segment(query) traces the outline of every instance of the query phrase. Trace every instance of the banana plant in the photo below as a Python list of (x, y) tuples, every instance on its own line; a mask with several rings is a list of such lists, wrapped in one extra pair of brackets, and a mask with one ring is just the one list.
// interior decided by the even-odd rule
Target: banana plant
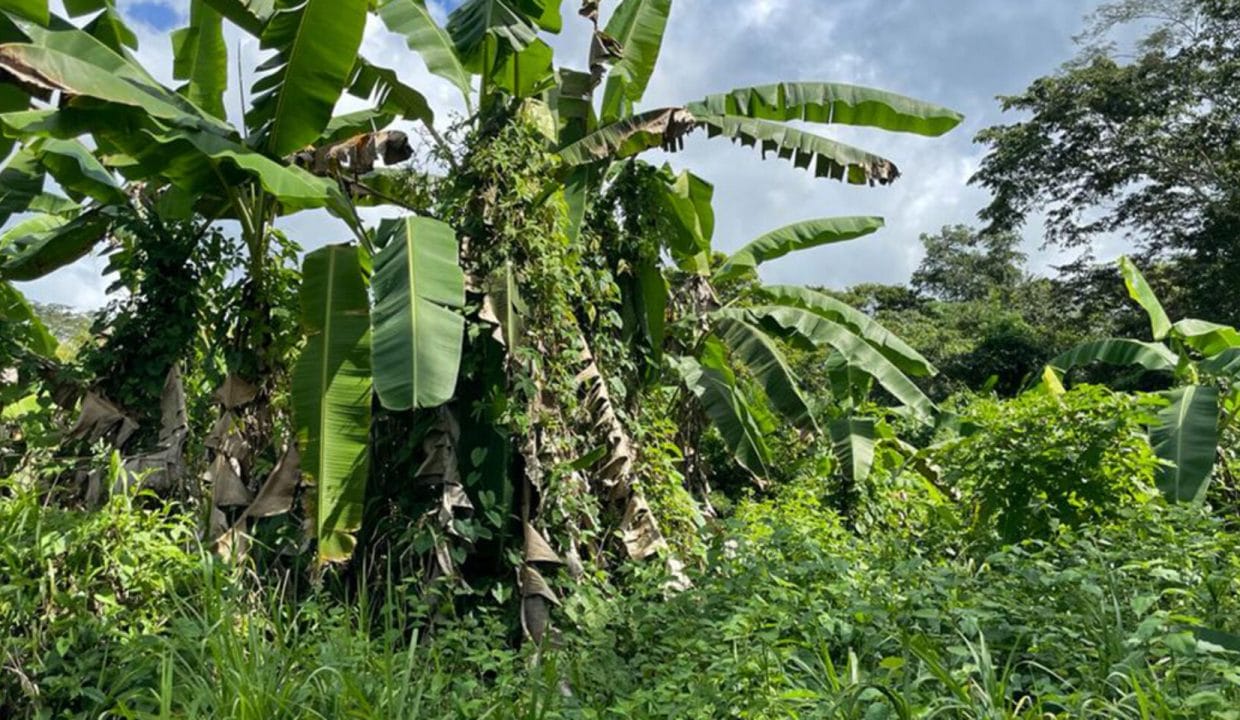
[[(884, 226), (881, 217), (823, 218), (803, 221), (768, 232), (719, 261), (711, 249), (713, 225), (708, 184), (687, 174), (672, 178), (666, 169), (662, 175), (670, 197), (681, 197), (683, 188), (697, 188), (695, 202), (671, 203), (671, 215), (681, 231), (670, 235), (667, 250), (687, 278), (675, 294), (692, 299), (679, 322), (691, 338), (681, 346), (691, 351), (671, 356), (670, 363), (681, 383), (713, 423), (738, 463), (760, 480), (770, 476), (771, 451), (765, 438), (774, 430), (768, 419), (780, 417), (797, 431), (813, 435), (827, 429), (835, 441), (841, 463), (862, 468), (856, 479), (864, 479), (870, 463), (846, 461), (845, 455), (862, 459), (873, 442), (871, 427), (859, 418), (847, 417), (824, 423), (817, 415), (785, 353), (785, 343), (813, 351), (824, 351), (852, 372), (853, 381), (866, 384), (876, 382), (914, 416), (928, 423), (937, 409), (909, 377), (928, 377), (936, 371), (924, 357), (864, 313), (820, 292), (801, 287), (757, 285), (727, 304), (720, 304), (716, 287), (754, 274), (761, 264), (799, 251), (868, 236)], [(644, 282), (655, 286), (640, 292), (643, 298), (669, 291), (661, 276)], [(661, 347), (665, 339), (657, 336), (651, 342)]]
[(1124, 338), (1112, 338), (1083, 343), (1052, 360), (1044, 376), (1049, 387), (1060, 387), (1073, 369), (1095, 363), (1124, 367), (1139, 367), (1147, 371), (1171, 375), (1178, 386), (1163, 393), (1169, 404), (1158, 414), (1158, 421), (1150, 429), (1150, 440), (1157, 456), (1164, 461), (1157, 486), (1163, 495), (1171, 501), (1202, 502), (1207, 494), (1216, 461), (1219, 437), (1235, 420), (1240, 404), (1240, 332), (1229, 326), (1193, 319), (1172, 322), (1147, 281), (1130, 259), (1122, 256), (1118, 261), (1129, 295), (1149, 316), (1153, 342)]
[[(583, 1), (579, 11), (594, 27), (586, 70), (557, 69), (544, 33), (559, 33), (564, 24), (560, 0), (465, 0), (441, 26), (420, 0), (192, 0), (189, 26), (173, 35), (175, 89), (162, 86), (133, 60), (131, 36), (107, 0), (83, 0), (72, 7), (90, 16), (83, 28), (51, 15), (40, 0), (0, 0), (1, 126), (22, 148), (8, 162), (0, 212), (38, 211), (40, 223), (0, 251), (0, 279), (28, 279), (70, 263), (106, 238), (111, 219), (140, 195), (160, 212), (236, 220), (250, 252), (250, 280), (262, 286), (274, 219), (303, 209), (328, 208), (356, 238), (356, 246), (319, 251), (306, 259), (302, 296), (307, 345), (295, 368), (294, 412), (316, 497), (320, 561), (348, 557), (365, 489), (357, 438), (330, 434), (343, 422), (363, 419), (372, 393), (388, 411), (431, 408), (459, 396), (464, 294), (456, 230), (428, 218), (409, 218), (372, 231), (362, 225), (354, 204), (380, 197), (374, 157), (402, 158), (397, 135), (385, 149), (376, 133), (397, 118), (420, 121), (442, 149), (447, 147), (424, 96), (358, 53), (369, 11), (424, 59), (428, 69), (460, 89), (472, 114), (463, 124), (477, 128), (521, 114), (542, 117), (560, 159), (559, 188), (537, 201), (563, 200), (574, 234), (609, 176), (625, 161), (653, 147), (676, 149), (693, 130), (757, 146), (824, 177), (855, 183), (887, 184), (900, 174), (891, 161), (788, 125), (789, 121), (848, 124), (936, 137), (958, 124), (962, 116), (945, 108), (876, 90), (828, 83), (785, 83), (737, 90), (669, 108), (638, 111), (657, 64), (673, 0), (622, 0), (604, 25), (596, 1)], [(734, 424), (735, 451), (758, 474), (769, 460), (752, 416), (768, 401), (800, 428), (817, 423), (778, 349), (782, 340), (832, 348), (847, 368), (857, 366), (918, 415), (934, 411), (905, 376), (929, 370), (928, 364), (863, 316), (822, 296), (772, 287), (746, 304), (698, 307), (708, 328), (688, 351), (666, 358), (722, 424)], [(876, 219), (818, 220), (771, 232), (718, 267), (711, 261), (709, 185), (689, 173), (669, 182), (659, 202), (678, 220), (665, 242), (677, 265), (709, 299), (712, 283), (728, 282), (787, 252), (864, 235), (877, 227)], [(580, 377), (609, 450), (594, 468), (610, 487), (628, 488), (633, 452), (598, 367), (591, 359)], [(242, 117), (230, 125), (221, 102), (229, 71), (222, 30), (224, 21), (257, 38), (273, 57), (261, 66)], [(656, 262), (642, 269), (646, 333), (665, 335), (666, 275)], [(640, 501), (626, 509), (626, 535), (651, 537)], [(373, 101), (367, 111), (332, 117), (335, 103), (345, 92)], [(502, 295), (520, 301), (521, 275), (513, 271)], [(44, 185), (48, 176), (65, 192), (63, 197)], [(437, 437), (456, 437), (447, 422)], [(60, 96), (55, 108), (34, 102)], [(633, 541), (639, 556), (653, 544)]]
[[(343, 253), (333, 250), (326, 265), (318, 254), (307, 258), (304, 319), (308, 345), (294, 372), (294, 413), (306, 453), (306, 478), (315, 485), (320, 561), (347, 559), (367, 479), (351, 460), (358, 447), (332, 423), (369, 414), (370, 396), (350, 380), (372, 366), (329, 353), (344, 329), (369, 324), (369, 305), (355, 302), (358, 288), (368, 297), (370, 264), (389, 255), (372, 256), (376, 237), (361, 224), (352, 201), (358, 189), (350, 183), (369, 171), (378, 155), (393, 163), (409, 156), (404, 135), (373, 132), (398, 117), (429, 123), (433, 117), (423, 95), (357, 54), (371, 5), (367, 0), (192, 0), (189, 26), (172, 34), (176, 88), (162, 86), (133, 58), (129, 33), (111, 2), (85, 0), (68, 5), (73, 16), (90, 14), (84, 27), (47, 13), (46, 2), (0, 3), (0, 66), (4, 73), (3, 132), (21, 145), (1, 171), (7, 189), (0, 198), (0, 214), (34, 213), (7, 232), (0, 253), (0, 279), (32, 280), (77, 260), (107, 237), (114, 219), (125, 212), (156, 212), (171, 216), (237, 221), (250, 256), (245, 281), (262, 304), (266, 278), (280, 260), (270, 252), (276, 218), (303, 210), (324, 207), (341, 219), (367, 257), (351, 264), (337, 262)], [(241, 430), (235, 414), (257, 401), (242, 379), (232, 379), (220, 392), (225, 412), (208, 442), (220, 456), (209, 472), (216, 497), (211, 534), (220, 537), (227, 528), (221, 508), (248, 502), (255, 480), (237, 476), (230, 468), (246, 467), (245, 458), (223, 456), (245, 446), (229, 439)], [(258, 69), (249, 104), (234, 127), (224, 114), (229, 62), (222, 27), (226, 19), (256, 36), (273, 57)], [(413, 306), (443, 301), (444, 293), (388, 282), (374, 304), (396, 317), (403, 302), (419, 320), (425, 313)], [(415, 394), (418, 404), (452, 391), (456, 361), (449, 352), (449, 370), (420, 369), (411, 375), (427, 389)], [(375, 344), (391, 353), (419, 329), (412, 323), (388, 322), (375, 329)], [(264, 357), (266, 323), (259, 320), (257, 336), (250, 339), (260, 386), (270, 382), (263, 370), (284, 360)], [(422, 344), (421, 355), (460, 344), (460, 330), (442, 322), (419, 332), (419, 341), (437, 328), (447, 336)], [(335, 105), (345, 92), (373, 101), (373, 109), (334, 117)], [(330, 295), (322, 306), (314, 293), (324, 288), (349, 290)], [(385, 374), (375, 383), (386, 400), (389, 383)], [(383, 244), (394, 253), (408, 243), (403, 239)], [(60, 101), (49, 108), (34, 101), (58, 95)], [(413, 273), (416, 258), (400, 263)], [(308, 308), (336, 313), (329, 318)], [(307, 380), (316, 371), (321, 383)]]

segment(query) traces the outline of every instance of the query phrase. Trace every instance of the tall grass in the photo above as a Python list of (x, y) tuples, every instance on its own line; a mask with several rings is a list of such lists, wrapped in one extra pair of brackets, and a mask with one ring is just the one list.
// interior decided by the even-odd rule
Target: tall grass
[(10, 633), (0, 639), (0, 717), (11, 718), (620, 718), (1234, 718), (1240, 705), (1240, 655), (1197, 640), (1185, 625), (1204, 624), (1235, 633), (1240, 581), (1238, 539), (1200, 512), (1148, 508), (1110, 524), (995, 553), (981, 561), (951, 554), (939, 541), (888, 530), (857, 538), (806, 492), (794, 488), (775, 500), (745, 505), (688, 592), (668, 596), (657, 567), (632, 567), (611, 585), (582, 585), (556, 614), (565, 639), (558, 649), (518, 646), (514, 619), (502, 608), (435, 617), (399, 577), (390, 576), (352, 593), (316, 589), (255, 567), (223, 564), (197, 547), (195, 518), (147, 498), (116, 498), (100, 512), (78, 512), (42, 502), (34, 487), (0, 483), (0, 622)]

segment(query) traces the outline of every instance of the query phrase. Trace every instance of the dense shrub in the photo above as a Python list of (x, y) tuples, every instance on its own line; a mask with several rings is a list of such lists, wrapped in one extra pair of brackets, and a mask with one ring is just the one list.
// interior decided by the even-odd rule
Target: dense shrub
[(1197, 637), (1190, 628), (1200, 625), (1236, 632), (1240, 627), (1240, 561), (1237, 538), (1200, 510), (1148, 504), (1119, 509), (1108, 522), (1076, 531), (1064, 525), (1044, 539), (1006, 548), (979, 562), (920, 547), (916, 534), (884, 533), (861, 539), (845, 531), (809, 485), (787, 489), (775, 500), (740, 507), (736, 541), (723, 544), (712, 570), (697, 578), (694, 590), (665, 600), (652, 582), (650, 591), (610, 606), (612, 615), (574, 649), (576, 707), (609, 710), (585, 717), (822, 717), (826, 718), (947, 717), (1230, 717), (1240, 698), (1239, 657)]
[(381, 597), (296, 593), (268, 579), (261, 592), (242, 579), (227, 576), (192, 549), (192, 518), (140, 510), (121, 497), (98, 514), (83, 514), (40, 507), (34, 494), (8, 486), (0, 508), (0, 529), (11, 534), (0, 568), (6, 661), (0, 683), (6, 717), (419, 718), (657, 718), (1122, 717), (1229, 718), (1240, 701), (1240, 656), (1223, 649), (1236, 638), (1196, 629), (1240, 633), (1240, 540), (1202, 510), (1151, 503), (1119, 507), (1108, 520), (1077, 529), (1062, 525), (1043, 538), (1007, 547), (980, 560), (954, 554), (941, 542), (922, 543), (926, 528), (913, 524), (856, 535), (830, 509), (819, 482), (804, 481), (786, 486), (768, 500), (743, 502), (712, 545), (708, 566), (685, 593), (670, 593), (658, 565), (636, 566), (612, 588), (594, 585), (566, 598), (557, 616), (562, 634), (555, 647), (513, 649), (511, 618), (487, 609), (430, 623), (424, 610), (391, 588)]
[(17, 718), (33, 715), (32, 708), (49, 717), (96, 716), (131, 691), (146, 695), (157, 678), (158, 667), (147, 660), (152, 638), (167, 628), (178, 598), (202, 586), (203, 574), (214, 572), (198, 552), (193, 521), (166, 507), (142, 508), (152, 500), (118, 495), (96, 513), (65, 509), (47, 501), (32, 484), (14, 478), (0, 485), (0, 644), (0, 716)]
[(1158, 462), (1150, 448), (1145, 431), (1160, 403), (1156, 398), (1114, 393), (1097, 386), (1080, 386), (1061, 396), (1031, 392), (1007, 402), (977, 398), (960, 411), (961, 437), (940, 446), (933, 454), (944, 482), (961, 494), (973, 538), (982, 542), (994, 537), (1009, 543), (1028, 538), (1048, 537), (1058, 523), (1076, 525), (1108, 517), (1125, 504), (1150, 499)]

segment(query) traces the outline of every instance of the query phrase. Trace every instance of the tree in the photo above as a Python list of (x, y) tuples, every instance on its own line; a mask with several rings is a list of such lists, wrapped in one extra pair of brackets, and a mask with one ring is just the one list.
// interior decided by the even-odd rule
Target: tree
[(980, 233), (964, 225), (945, 227), (937, 234), (922, 234), (920, 238), (926, 253), (912, 277), (911, 285), (916, 291), (941, 300), (960, 302), (983, 300), (993, 292), (1002, 297), (1009, 297), (1012, 291), (1024, 278), (1023, 263), (1026, 256), (1018, 249), (1022, 239), (1016, 232)]
[[(1047, 241), (1065, 248), (1086, 248), (1102, 234), (1123, 233), (1149, 256), (1175, 259), (1174, 281), (1189, 289), (1185, 312), (1226, 322), (1240, 321), (1240, 306), (1223, 287), (1240, 269), (1240, 139), (1237, 122), (1240, 112), (1240, 11), (1234, 3), (1217, 0), (1127, 0), (1103, 5), (1085, 39), (1094, 41), (1058, 73), (1038, 79), (1020, 95), (1003, 98), (1003, 109), (1028, 113), (1028, 119), (983, 130), (977, 140), (991, 147), (973, 181), (994, 192), (992, 203), (981, 214), (993, 230), (1015, 229), (1035, 212), (1047, 212)], [(1112, 30), (1137, 21), (1152, 23), (1153, 28), (1128, 55), (1104, 41)]]

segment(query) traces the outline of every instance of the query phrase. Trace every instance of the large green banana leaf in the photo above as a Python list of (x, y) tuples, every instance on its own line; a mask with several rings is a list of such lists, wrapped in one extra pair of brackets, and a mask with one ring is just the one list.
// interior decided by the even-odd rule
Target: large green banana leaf
[(369, 7), (369, 0), (278, 0), (278, 10), (263, 29), (261, 47), (278, 53), (258, 69), (266, 73), (253, 86), (254, 100), (245, 120), (269, 154), (284, 157), (315, 141), (331, 119), (334, 108), (351, 76), (362, 39)]
[(63, 3), (67, 14), (71, 17), (77, 17), (102, 10), (106, 9), (113, 4), (113, 0), (64, 0)]
[(768, 467), (771, 461), (771, 452), (764, 439), (755, 409), (739, 388), (736, 377), (728, 365), (723, 345), (717, 338), (709, 337), (703, 342), (702, 350), (697, 358), (685, 356), (672, 359), (672, 363), (685, 385), (702, 404), (703, 408), (740, 465), (759, 478), (769, 477)]
[(39, 162), (37, 154), (28, 148), (23, 148), (13, 155), (0, 173), (0, 225), (4, 224), (15, 214), (24, 212), (36, 198), (42, 194), (45, 181), (45, 170)]
[(641, 100), (656, 66), (673, 0), (622, 0), (610, 18), (604, 30), (607, 35), (619, 42), (622, 48), (622, 56), (612, 67), (605, 87), (601, 115), (604, 122), (611, 122), (630, 114), (633, 104)]
[(7, 128), (26, 137), (69, 137), (91, 134), (112, 153), (126, 159), (116, 167), (128, 180), (140, 181), (155, 178), (170, 182), (187, 193), (218, 199), (227, 197), (229, 189), (254, 178), (289, 211), (324, 206), (337, 190), (332, 181), (312, 175), (299, 167), (285, 166), (230, 139), (213, 133), (172, 128), (121, 106), (105, 105), (87, 110), (71, 107), (58, 110), (39, 110), (4, 114), (0, 119)]
[(395, 70), (374, 65), (363, 58), (359, 58), (348, 86), (349, 93), (359, 98), (373, 100), (381, 112), (402, 116), (409, 120), (419, 120), (429, 127), (434, 124), (434, 115), (425, 96), (414, 88), (400, 81)]
[(1128, 257), (1122, 256), (1118, 262), (1126, 287), (1131, 298), (1139, 304), (1146, 312), (1150, 320), (1154, 340), (1160, 341), (1166, 338), (1171, 328), (1171, 323), (1162, 305), (1144, 277)]
[[(12, 112), (16, 112), (28, 109), (30, 105), (30, 98), (22, 89), (12, 85), (0, 84), (0, 114), (6, 114)], [(16, 139), (0, 134), (0, 158), (7, 157), (16, 143)]]
[(938, 372), (929, 361), (896, 335), (864, 313), (839, 300), (817, 291), (805, 287), (777, 285), (758, 288), (758, 294), (772, 304), (801, 308), (844, 326), (861, 337), (905, 373), (917, 377), (933, 376)]
[(6, 324), (6, 333), (27, 349), (45, 358), (54, 358), (58, 345), (56, 338), (49, 331), (22, 293), (7, 282), (0, 282), (0, 321)]
[(554, 84), (553, 49), (540, 39), (536, 39), (521, 51), (505, 51), (500, 54), (499, 62), (495, 63), (489, 75), (490, 82), (496, 87), (502, 89), (517, 98), (526, 98), (537, 95), (550, 88)]
[(121, 54), (127, 53), (129, 49), (138, 49), (138, 38), (136, 34), (124, 21), (113, 0), (97, 3), (102, 11), (83, 27), (84, 31), (91, 35), (110, 48)]
[(184, 98), (153, 81), (142, 70), (81, 30), (67, 29), (38, 33), (37, 44), (14, 43), (0, 47), (0, 67), (29, 84), (51, 90), (59, 90), (71, 96), (81, 96), (138, 109), (153, 117), (182, 128), (203, 130), (223, 135), (231, 133), (229, 127), (217, 119), (206, 115)]
[(50, 18), (48, 0), (0, 0), (0, 11), (11, 13), (42, 25), (47, 25)]
[(894, 364), (865, 340), (844, 325), (834, 322), (819, 314), (797, 307), (766, 305), (735, 311), (719, 311), (724, 313), (737, 312), (746, 313), (771, 331), (783, 331), (818, 348), (831, 347), (840, 353), (850, 366), (872, 377), (895, 398), (909, 408), (922, 421), (931, 420), (937, 408), (912, 381)]
[(1151, 443), (1158, 457), (1168, 462), (1168, 466), (1161, 469), (1158, 486), (1163, 495), (1171, 501), (1200, 502), (1204, 499), (1216, 457), (1218, 437), (1219, 397), (1216, 388), (1193, 385), (1175, 389), (1167, 393), (1172, 403), (1158, 414), (1159, 423), (1150, 429)]
[(174, 79), (185, 82), (178, 91), (205, 112), (220, 119), (225, 119), (224, 95), (228, 82), (227, 48), (224, 40), (222, 16), (204, 0), (191, 0), (189, 26), (172, 32), (171, 37), (174, 55), (173, 74)]
[(848, 417), (832, 421), (828, 425), (828, 430), (832, 443), (833, 452), (843, 475), (852, 483), (864, 482), (869, 476), (874, 463), (877, 440), (875, 423), (873, 419)]
[(772, 152), (782, 159), (789, 160), (797, 167), (811, 170), (816, 177), (824, 177), (854, 184), (889, 184), (899, 177), (900, 172), (892, 161), (860, 149), (776, 122), (752, 118), (716, 115), (695, 115), (696, 119), (705, 126), (709, 137), (723, 136), (747, 146), (761, 145), (763, 156)]
[(446, 30), (456, 48), (457, 55), (465, 68), (475, 73), (489, 72), (490, 68), (483, 65), (489, 60), (493, 64), (499, 51), (521, 52), (537, 39), (539, 28), (558, 33), (562, 24), (559, 8), (560, 0), (467, 0), (450, 14)]
[(1233, 327), (1195, 319), (1186, 319), (1176, 322), (1171, 328), (1171, 332), (1186, 345), (1208, 357), (1216, 355), (1229, 349), (1240, 347), (1240, 333)]
[(0, 277), (6, 280), (27, 281), (36, 279), (67, 265), (86, 255), (97, 244), (105, 238), (113, 220), (111, 209), (104, 207), (82, 213), (70, 220), (50, 215), (36, 215), (16, 225), (0, 237)]
[(374, 364), (376, 389), (384, 407), (394, 410), (433, 407), (447, 402), (454, 394), (462, 353), (464, 321), (458, 310), (465, 302), (464, 274), (459, 265), (457, 240), (452, 228), (433, 219), (409, 217), (399, 220), (384, 220), (376, 234), (376, 243), (383, 248), (376, 258), (373, 284), (375, 296), (374, 323)]
[(39, 160), (61, 187), (72, 197), (78, 201), (87, 196), (103, 204), (120, 204), (125, 202), (126, 196), (124, 190), (108, 170), (100, 163), (86, 146), (75, 140), (65, 140), (48, 138), (35, 141), (30, 147), (39, 156)]
[(686, 106), (694, 115), (743, 117), (783, 122), (794, 120), (873, 127), (891, 131), (912, 133), (929, 136), (941, 135), (956, 127), (963, 119), (962, 115), (947, 108), (885, 91), (846, 84), (803, 82), (787, 82), (754, 87), (739, 88), (727, 93), (716, 94)]
[(307, 335), (306, 344), (292, 372), (292, 403), (301, 449), (301, 470), (314, 487), (313, 513), (320, 563), (345, 561), (351, 556), (355, 545), (354, 535), (362, 523), (368, 471), (368, 444), (370, 429), (372, 396), (369, 301), (357, 248), (343, 245), (324, 247), (305, 256), (300, 311)]
[(572, 166), (600, 161), (625, 159), (654, 148), (678, 149), (683, 137), (696, 127), (696, 120), (681, 108), (660, 108), (635, 115), (604, 126), (561, 149), (560, 154), (565, 163)]
[(1204, 360), (1199, 364), (1199, 368), (1204, 372), (1214, 375), (1232, 378), (1240, 377), (1240, 348), (1231, 348)]
[(794, 252), (822, 245), (855, 239), (875, 232), (884, 226), (883, 219), (878, 217), (842, 217), (801, 221), (764, 234), (729, 257), (713, 276), (716, 282), (737, 277), (767, 261), (779, 258)]
[(429, 71), (452, 82), (461, 92), (468, 106), (472, 87), (470, 77), (458, 57), (451, 37), (431, 16), (423, 0), (380, 0), (378, 12), (381, 19), (390, 31), (405, 37), (408, 47), (420, 54)]
[(593, 96), (592, 76), (588, 73), (559, 67), (556, 71), (556, 86), (549, 94), (548, 103), (555, 114), (560, 131), (560, 139), (562, 146), (579, 140), (598, 126), (592, 102)]
[[(265, 190), (289, 209), (303, 209), (324, 206), (337, 188), (329, 179), (317, 177), (298, 167), (283, 165), (220, 136), (204, 132), (184, 132), (170, 131), (165, 133), (149, 132), (145, 135), (148, 147), (145, 153), (155, 153), (173, 157), (187, 153), (204, 156), (225, 169), (234, 168), (256, 179)], [(185, 183), (185, 189), (204, 188), (203, 182)], [(205, 187), (222, 193), (218, 180)], [(143, 152), (131, 146), (132, 156), (139, 157)], [(208, 164), (203, 170), (211, 171)]]
[(1172, 351), (1160, 344), (1148, 343), (1122, 338), (1110, 338), (1081, 344), (1051, 360), (1048, 364), (1062, 374), (1078, 367), (1094, 363), (1100, 363), (1119, 366), (1139, 366), (1151, 371), (1175, 372), (1179, 359)]
[(800, 382), (778, 345), (763, 329), (750, 323), (730, 317), (720, 317), (716, 323), (716, 334), (730, 350), (730, 356), (747, 367), (753, 377), (763, 389), (772, 407), (797, 428), (817, 432), (817, 423), (807, 402), (800, 389)]
[(666, 313), (669, 297), (669, 287), (659, 264), (654, 261), (644, 261), (635, 269), (637, 312), (643, 333), (649, 342), (653, 361), (656, 366), (661, 364), (666, 333)]
[(257, 37), (261, 36), (264, 27), (276, 9), (276, 0), (204, 0), (205, 3), (225, 18), (251, 35)]
[[(713, 235), (715, 219), (713, 207), (713, 184), (688, 171), (682, 171), (666, 187), (666, 191), (659, 196), (674, 221), (667, 236), (669, 248), (683, 269), (690, 270), (691, 258), (696, 258), (704, 254), (709, 257)], [(704, 263), (702, 270), (708, 269), (708, 263)]]

